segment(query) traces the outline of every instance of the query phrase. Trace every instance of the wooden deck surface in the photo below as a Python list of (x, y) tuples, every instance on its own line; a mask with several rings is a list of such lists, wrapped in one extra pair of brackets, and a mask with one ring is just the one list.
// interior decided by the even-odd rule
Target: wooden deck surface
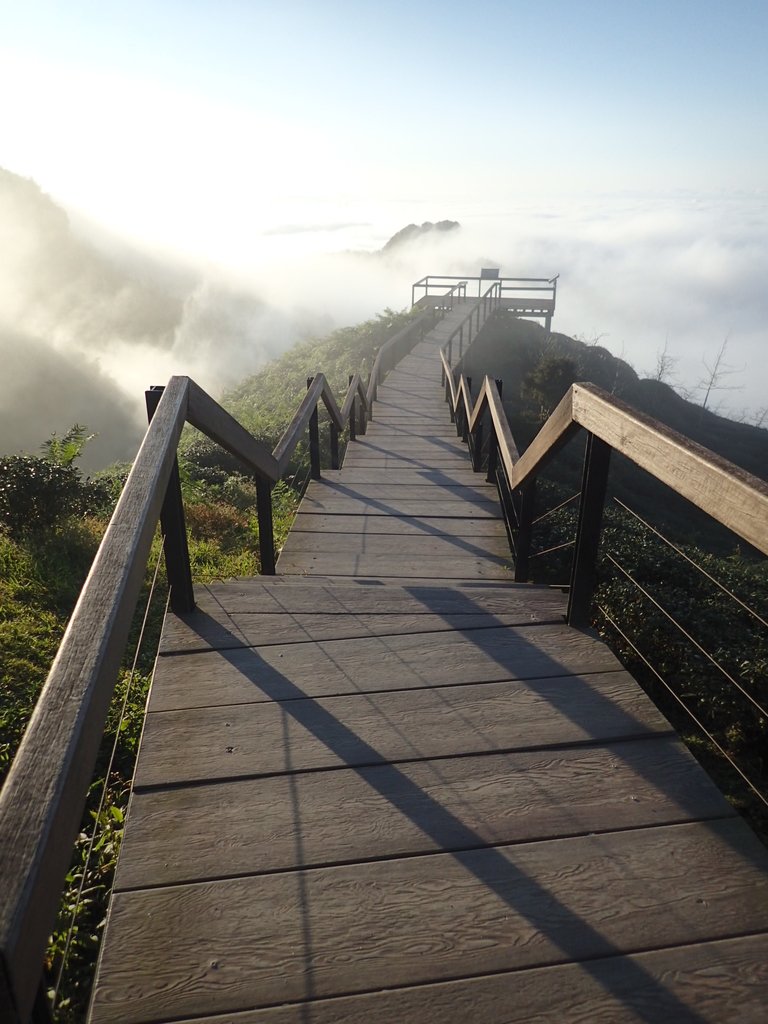
[(91, 1012), (93, 1024), (469, 1024), (664, 1022), (763, 1022), (768, 1004), (768, 853), (739, 819), (613, 654), (592, 636), (564, 626), (562, 593), (510, 583), (506, 537), (494, 489), (473, 473), (442, 402), (436, 347), (452, 327), (450, 315), (382, 385), (369, 433), (348, 448), (343, 468), (311, 484), (278, 563), (279, 576), (198, 587), (198, 611), (165, 622)]

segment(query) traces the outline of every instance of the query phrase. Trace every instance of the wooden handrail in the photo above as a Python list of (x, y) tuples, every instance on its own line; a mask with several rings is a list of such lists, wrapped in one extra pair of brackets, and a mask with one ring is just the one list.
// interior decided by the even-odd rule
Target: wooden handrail
[(651, 417), (640, 412), (591, 383), (577, 383), (571, 387), (523, 454), (519, 456), (494, 381), (486, 375), (474, 407), (467, 401), (468, 393), (464, 386), (456, 387), (449, 375), (452, 410), (466, 415), (470, 432), (475, 432), (485, 411), (491, 410), (500, 455), (505, 466), (510, 487), (517, 490), (536, 477), (567, 440), (582, 427), (694, 504), (764, 554), (768, 555), (768, 483)]
[(236, 420), (192, 380), (189, 380), (189, 399), (187, 415), (188, 422), (200, 430), (247, 466), (254, 474), (274, 482), (280, 479), (281, 474), (276, 457), (264, 444), (255, 438)]
[[(376, 389), (387, 369), (418, 341), (436, 314), (428, 312), (414, 319), (381, 348), (366, 388), (360, 373), (353, 375), (340, 408), (323, 374), (317, 374), (273, 453), (188, 377), (173, 376), (159, 398), (140, 448), (81, 593), (50, 672), (0, 794), (0, 1020), (13, 1024), (28, 1024), (39, 995), (44, 950), (54, 923), (62, 882), (70, 862), (109, 707), (160, 514), (172, 476), (179, 438), (185, 422), (189, 422), (230, 452), (256, 476), (262, 566), (274, 566), (272, 546), (271, 488), (286, 472), (294, 449), (321, 401), (326, 406), (336, 438), (360, 405), (362, 430), (371, 415)], [(175, 587), (169, 562), (169, 582)]]
[[(502, 465), (508, 491), (524, 494), (554, 455), (580, 429), (587, 431), (589, 443), (584, 482), (589, 482), (589, 502), (582, 500), (567, 620), (576, 625), (586, 624), (592, 582), (584, 583), (583, 574), (593, 577), (609, 451), (619, 452), (761, 552), (768, 555), (768, 483), (618, 399), (591, 383), (574, 383), (523, 454), (518, 454), (495, 381), (485, 376), (474, 406), (464, 374), (457, 378), (441, 350), (446, 395), (458, 432), (478, 439), (485, 416), (490, 418), (492, 438)], [(530, 526), (521, 518), (517, 525), (522, 532)], [(598, 483), (591, 482), (596, 473), (600, 479)], [(524, 551), (521, 556), (524, 564), (528, 556)]]
[(40, 983), (43, 952), (54, 921), (62, 881), (69, 865), (119, 666), (144, 575), (154, 533), (188, 407), (189, 379), (175, 376), (167, 386), (145, 436), (67, 628), (51, 670), (0, 795), (0, 1007), (3, 1021), (28, 1021)]

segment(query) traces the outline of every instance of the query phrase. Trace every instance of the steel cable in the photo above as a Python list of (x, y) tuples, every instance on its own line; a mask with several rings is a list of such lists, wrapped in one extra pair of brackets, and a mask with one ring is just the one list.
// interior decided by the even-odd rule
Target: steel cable
[(72, 911), (61, 961), (54, 986), (51, 1009), (55, 1009), (59, 996), (60, 989), (69, 956), (77, 915), (82, 899), (84, 887), (94, 849), (114, 763), (130, 694), (132, 690), (139, 656), (141, 651), (162, 558), (159, 551), (156, 561), (138, 638), (126, 686), (109, 760), (89, 842), (75, 901)]
[(609, 623), (642, 661), (712, 744), (724, 757), (763, 804), (768, 808), (768, 798), (761, 792), (697, 717), (667, 682), (602, 606), (598, 604), (598, 609)]
[(684, 559), (699, 572), (708, 579), (765, 627), (768, 628), (768, 622), (759, 614), (700, 565), (692, 559), (681, 549), (672, 542), (639, 515), (617, 498), (613, 498), (615, 502)]

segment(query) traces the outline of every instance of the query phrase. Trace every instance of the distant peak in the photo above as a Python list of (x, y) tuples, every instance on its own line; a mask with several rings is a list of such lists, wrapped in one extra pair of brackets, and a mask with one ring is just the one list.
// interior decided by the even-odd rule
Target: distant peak
[(382, 252), (388, 251), (420, 237), (430, 234), (453, 231), (461, 227), (458, 221), (442, 220), (434, 223), (428, 221), (419, 225), (412, 223), (404, 227), (389, 239), (383, 247)]

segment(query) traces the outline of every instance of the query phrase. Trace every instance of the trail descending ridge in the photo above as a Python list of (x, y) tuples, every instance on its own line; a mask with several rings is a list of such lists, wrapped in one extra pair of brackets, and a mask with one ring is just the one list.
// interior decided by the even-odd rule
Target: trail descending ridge
[(380, 389), (368, 433), (349, 445), (342, 469), (311, 483), (278, 562), (278, 575), (197, 588), (198, 611), (166, 619), (91, 1011), (93, 1024), (203, 1024), (511, 1024), (527, 1022), (758, 1022), (768, 998), (768, 855), (682, 745), (671, 727), (609, 650), (591, 635), (564, 625), (562, 593), (510, 582), (508, 544), (495, 489), (472, 471), (442, 399), (437, 349), (468, 308), (457, 301), (454, 309), (391, 373)]

